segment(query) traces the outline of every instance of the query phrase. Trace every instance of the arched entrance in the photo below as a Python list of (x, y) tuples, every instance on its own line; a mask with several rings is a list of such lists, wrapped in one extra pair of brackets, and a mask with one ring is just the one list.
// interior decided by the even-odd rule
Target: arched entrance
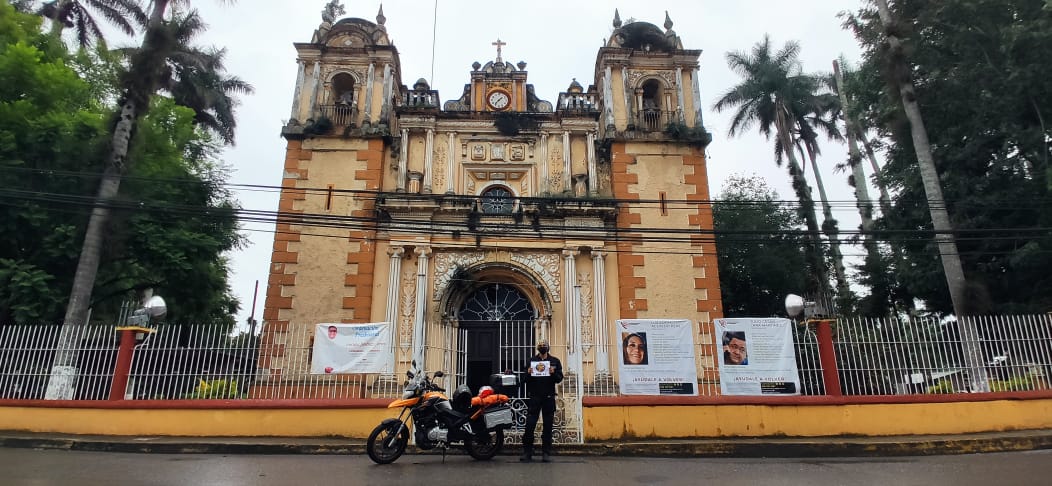
[(533, 325), (537, 316), (535, 308), (526, 294), (520, 290), (518, 284), (507, 282), (492, 282), (483, 284), (469, 291), (456, 312), (460, 327), (466, 331), (466, 343), (462, 343), (466, 358), (466, 384), (475, 392), (487, 383), (491, 374), (510, 369), (517, 371), (530, 355), (533, 343)]

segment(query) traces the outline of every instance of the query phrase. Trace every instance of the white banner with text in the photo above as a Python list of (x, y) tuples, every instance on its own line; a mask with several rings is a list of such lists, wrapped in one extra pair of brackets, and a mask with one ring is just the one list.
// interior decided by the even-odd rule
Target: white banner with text
[(393, 372), (391, 349), (391, 326), (387, 323), (350, 324), (346, 323), (317, 323), (314, 337), (311, 370), (312, 374), (363, 373), (388, 373)]
[(691, 321), (683, 319), (629, 319), (617, 321), (617, 337), (620, 341), (620, 394), (625, 395), (697, 395), (697, 373), (694, 354), (693, 327)]
[(800, 382), (792, 331), (792, 320), (781, 318), (730, 318), (715, 320), (716, 339), (720, 352), (717, 359), (720, 375), (721, 393), (725, 395), (800, 395)]

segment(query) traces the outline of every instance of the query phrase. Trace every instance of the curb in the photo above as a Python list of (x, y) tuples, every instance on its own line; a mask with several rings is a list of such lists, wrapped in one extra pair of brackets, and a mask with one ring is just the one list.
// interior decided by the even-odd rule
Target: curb
[[(947, 455), (1052, 449), (1052, 431), (1032, 431), (1006, 434), (978, 434), (966, 436), (844, 437), (744, 439), (739, 438), (634, 442), (605, 442), (556, 446), (556, 454), (566, 456), (662, 457), (669, 458), (704, 457), (779, 458)], [(304, 438), (211, 438), (165, 437), (138, 438), (97, 436), (12, 435), (0, 436), (0, 447), (101, 452), (178, 454), (335, 455), (365, 455), (365, 443), (353, 440)], [(508, 445), (503, 448), (501, 455), (519, 455), (522, 446)], [(421, 455), (442, 455), (442, 450), (422, 451), (411, 447), (407, 453)], [(446, 455), (463, 455), (463, 449), (456, 447), (446, 451)]]

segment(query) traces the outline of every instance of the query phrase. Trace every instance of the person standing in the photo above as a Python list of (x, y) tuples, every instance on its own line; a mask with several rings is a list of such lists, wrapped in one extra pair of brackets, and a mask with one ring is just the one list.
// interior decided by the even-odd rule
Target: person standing
[(560, 360), (549, 354), (550, 348), (549, 343), (545, 340), (541, 340), (537, 346), (537, 352), (526, 365), (525, 381), (528, 401), (526, 425), (523, 437), (523, 453), (520, 459), (521, 463), (532, 461), (534, 441), (534, 431), (539, 417), (543, 412), (542, 443), (542, 462), (549, 462), (552, 451), (554, 413), (556, 409), (556, 385), (563, 380), (563, 368)]

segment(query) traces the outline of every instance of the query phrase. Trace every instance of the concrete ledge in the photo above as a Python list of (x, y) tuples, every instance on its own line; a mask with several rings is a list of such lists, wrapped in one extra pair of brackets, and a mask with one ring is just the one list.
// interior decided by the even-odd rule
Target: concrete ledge
[[(556, 454), (564, 456), (624, 456), (681, 458), (690, 457), (796, 458), (813, 457), (857, 457), (964, 454), (1052, 449), (1052, 430), (1039, 430), (946, 436), (844, 437), (807, 438), (666, 440), (627, 442), (604, 442), (556, 446)], [(0, 447), (106, 452), (184, 454), (347, 454), (358, 455), (366, 453), (364, 441), (353, 439), (329, 438), (220, 438), (75, 436), (48, 434), (0, 433)], [(504, 446), (503, 455), (519, 455), (522, 446)], [(441, 455), (441, 450), (421, 451), (411, 448), (406, 454)], [(445, 452), (450, 455), (462, 455), (462, 449), (455, 448)]]

